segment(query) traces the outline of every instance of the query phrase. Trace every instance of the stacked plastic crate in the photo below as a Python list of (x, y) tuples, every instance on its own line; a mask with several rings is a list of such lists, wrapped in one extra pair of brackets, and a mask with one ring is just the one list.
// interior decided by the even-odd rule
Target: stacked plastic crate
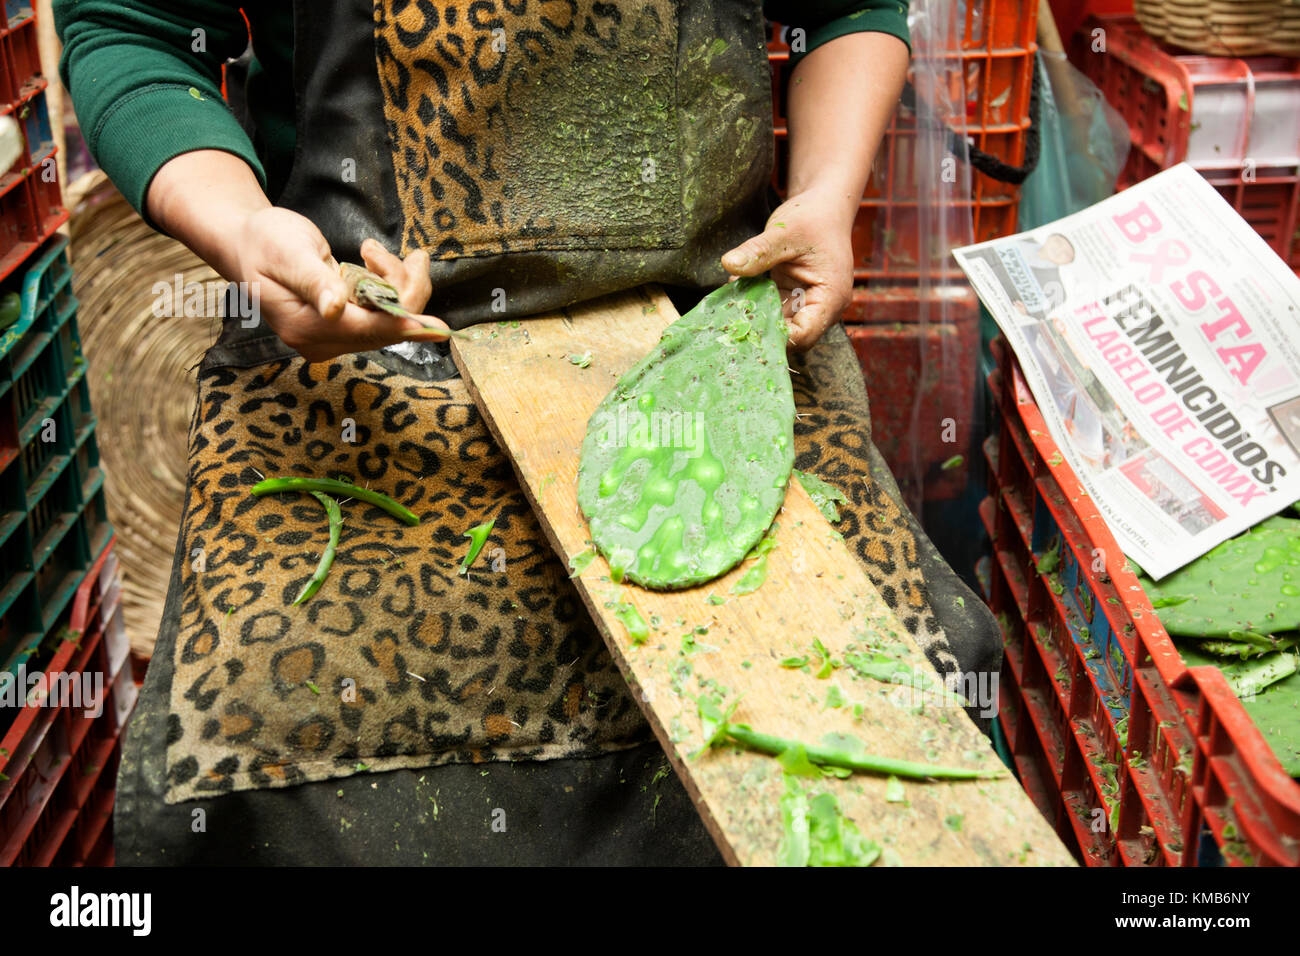
[(112, 859), (110, 819), (121, 731), (136, 698), (119, 606), (116, 564), (80, 341), (65, 238), (53, 233), (68, 217), (61, 201), (31, 9), (9, 0), (0, 37), (0, 97), (24, 131), (24, 152), (0, 180), (0, 864), (104, 864)]
[[(1000, 237), (1015, 231), (1020, 188), (970, 170), (971, 194), (934, 209), (932, 185), (944, 170), (927, 168), (917, 141), (938, 122), (918, 94), (918, 113), (901, 105), (895, 113), (878, 153), (853, 232), (856, 287), (844, 319), (864, 372), (871, 402), (874, 440), (900, 481), (920, 469), (926, 500), (960, 496), (968, 479), (966, 467), (941, 467), (970, 445), (980, 337), (978, 301), (949, 252), (953, 246)], [(1028, 132), (1038, 0), (969, 0), (942, 8), (951, 19), (945, 31), (952, 39), (926, 58), (941, 74), (932, 85), (965, 99), (965, 133), (972, 145), (1014, 167), (1023, 161)], [(784, 197), (789, 155), (785, 95), (790, 76), (788, 34), (778, 26), (769, 43), (776, 135), (775, 190)], [(927, 423), (952, 419), (956, 429), (914, 428), (914, 409), (925, 407)], [(952, 235), (936, 234), (936, 223), (949, 222)]]
[[(994, 547), (980, 574), (1006, 643), (999, 718), (1020, 780), (1066, 842), (1091, 865), (1300, 865), (1300, 783), (1290, 778), (1217, 667), (1186, 667), (1102, 518), (1053, 441), (1010, 351), (998, 340), (995, 350), (998, 366), (988, 377), (999, 423), (984, 444), (989, 494), (979, 510)], [(1132, 149), (1118, 185), (1126, 187), (1185, 159), (1198, 169), (1281, 256), (1300, 265), (1295, 235), (1300, 169), (1300, 70), (1295, 61), (1175, 55), (1152, 40), (1127, 16), (1085, 20), (1071, 57), (1129, 122)]]
[(1300, 272), (1300, 114), (1300, 60), (1277, 57), (1242, 58), (1175, 54), (1145, 33), (1131, 17), (1090, 17), (1075, 36), (1070, 60), (1102, 90), (1108, 101), (1128, 122), (1132, 148), (1118, 184), (1122, 189), (1159, 171), (1184, 161), (1194, 166), (1283, 259)]
[(987, 596), (1002, 629), (1006, 651), (1000, 684), (999, 717), (1021, 782), (1065, 842), (1090, 865), (1300, 865), (1300, 783), (1290, 778), (1217, 667), (1186, 667), (1101, 515), (1056, 446), (1010, 351), (1000, 338), (993, 345), (998, 364), (988, 383), (1000, 409), (1000, 428), (984, 442), (990, 492), (979, 510), (994, 547), (984, 572)]

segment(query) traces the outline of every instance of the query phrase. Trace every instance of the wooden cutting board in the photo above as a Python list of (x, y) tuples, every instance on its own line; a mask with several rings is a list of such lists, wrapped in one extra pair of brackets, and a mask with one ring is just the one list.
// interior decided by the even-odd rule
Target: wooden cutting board
[[(869, 753), (923, 762), (993, 769), (1002, 765), (962, 708), (920, 698), (905, 688), (853, 677), (847, 667), (819, 680), (815, 666), (805, 671), (780, 666), (782, 659), (809, 654), (815, 637), (839, 660), (848, 645), (870, 639), (905, 643), (915, 654), (914, 666), (933, 672), (857, 562), (797, 481), (790, 481), (765, 584), (748, 595), (729, 593), (747, 564), (704, 587), (668, 593), (612, 584), (605, 560), (595, 558), (574, 583), (724, 858), (731, 864), (770, 865), (778, 861), (784, 834), (780, 802), (784, 789), (783, 769), (773, 757), (726, 747), (693, 757), (704, 739), (695, 698), (706, 690), (740, 702), (732, 718), (759, 731), (819, 745), (829, 732), (860, 738)], [(620, 375), (648, 352), (678, 314), (663, 291), (649, 287), (525, 321), (476, 326), (471, 340), (453, 340), (452, 353), (491, 432), (507, 453), (554, 549), (565, 561), (588, 549), (588, 529), (575, 500), (579, 453), (589, 417)], [(907, 865), (1073, 865), (1073, 859), (1012, 777), (964, 782), (903, 782), (903, 802), (885, 801), (886, 778), (856, 774), (849, 779), (804, 780), (809, 787), (834, 793), (845, 816), (883, 848), (882, 862)], [(647, 642), (635, 646), (612, 604), (632, 604), (651, 627)], [(583, 368), (568, 358), (589, 354), (591, 363)], [(833, 704), (834, 684), (845, 701)]]

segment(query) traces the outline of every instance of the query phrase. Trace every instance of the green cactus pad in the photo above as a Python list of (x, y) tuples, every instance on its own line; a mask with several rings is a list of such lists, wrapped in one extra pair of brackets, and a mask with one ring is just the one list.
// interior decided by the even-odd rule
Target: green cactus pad
[(1158, 583), (1143, 578), (1142, 583), (1163, 625), (1171, 634), (1196, 638), (1239, 638), (1234, 632), (1276, 633), (1300, 628), (1300, 520), (1277, 516), (1224, 543)]
[(769, 278), (740, 279), (714, 291), (665, 331), (658, 345), (620, 379), (591, 416), (582, 448), (578, 479), (578, 501), (596, 547), (609, 561), (614, 580), (624, 578), (654, 589), (680, 589), (712, 580), (737, 565), (763, 536), (783, 502), (794, 459), (793, 437), (794, 401), (786, 361), (786, 331), (777, 287)]

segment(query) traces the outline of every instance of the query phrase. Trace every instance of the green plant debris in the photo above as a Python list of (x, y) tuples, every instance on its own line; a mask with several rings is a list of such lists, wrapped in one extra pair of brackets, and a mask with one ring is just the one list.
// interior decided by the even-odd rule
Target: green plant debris
[(635, 606), (625, 602), (620, 602), (613, 607), (614, 615), (623, 625), (630, 639), (634, 645), (640, 645), (645, 643), (648, 637), (649, 631), (645, 621)]
[(965, 707), (971, 705), (965, 698), (948, 689), (937, 676), (915, 670), (905, 663), (885, 653), (875, 651), (846, 653), (845, 662), (858, 676), (886, 683), (910, 686), (918, 690), (929, 691), (947, 701)]
[(951, 457), (944, 461), (940, 466), (940, 470), (945, 471), (951, 470), (960, 467), (964, 461), (964, 456), (960, 454)]
[(822, 769), (808, 760), (805, 748), (799, 743), (776, 755), (777, 761), (787, 775), (792, 775), (813, 778), (819, 778), (823, 776)]
[(15, 291), (9, 291), (0, 298), (0, 330), (6, 329), (17, 322), (22, 317), (22, 306), (21, 295)]
[(756, 560), (733, 585), (731, 589), (732, 594), (741, 595), (751, 593), (759, 588), (766, 580), (768, 567), (767, 558), (775, 546), (775, 525), (773, 530), (759, 541), (751, 553)]
[(249, 490), (252, 495), (261, 496), (283, 492), (318, 492), (357, 499), (379, 507), (410, 526), (419, 525), (419, 517), (394, 500), (386, 495), (345, 482), (333, 479), (290, 477), (263, 479)]
[(579, 577), (590, 565), (595, 558), (597, 553), (594, 549), (589, 548), (569, 558), (570, 579)]
[(470, 546), (468, 551), (461, 563), (459, 569), (459, 574), (465, 574), (473, 564), (483, 547), (495, 524), (495, 518), (468, 530), (463, 536), (470, 538)]
[(1218, 640), (1212, 639), (1200, 640), (1197, 644), (1200, 650), (1214, 657), (1243, 659), (1263, 656), (1277, 650), (1285, 650), (1295, 646), (1297, 642), (1296, 635), (1275, 636), (1271, 635), (1260, 635), (1244, 632), (1233, 632), (1234, 636), (1241, 636), (1241, 640)]
[(685, 683), (693, 673), (693, 666), (689, 660), (684, 657), (679, 657), (670, 668), (670, 688), (678, 697), (682, 695)]
[(205, 101), (206, 99), (196, 87), (191, 86), (188, 91), (190, 96), (195, 99), (201, 101)]
[(814, 638), (812, 645), (812, 649), (821, 662), (815, 675), (817, 679), (821, 680), (828, 679), (831, 675), (836, 666), (836, 662), (832, 658), (829, 652), (825, 647), (819, 638)]
[[(729, 720), (739, 703), (739, 699), (735, 700), (724, 711), (719, 697), (709, 694), (702, 694), (696, 698), (697, 709), (703, 733), (703, 744), (690, 758), (694, 759), (713, 747), (726, 741), (730, 725)], [(777, 756), (791, 747), (785, 747), (773, 755)]]
[(669, 731), (670, 736), (669, 738), (672, 743), (683, 743), (689, 736), (689, 732), (679, 716), (674, 716), (670, 722)]
[(841, 519), (836, 504), (847, 504), (848, 500), (842, 491), (815, 475), (794, 468), (793, 472), (819, 512), (830, 522), (837, 522)]
[(707, 598), (707, 602), (709, 605), (718, 606), (726, 603), (726, 599), (716, 594), (710, 594)]
[(1060, 563), (1061, 539), (1054, 538), (1050, 547), (1037, 559), (1035, 567), (1039, 574), (1050, 574), (1056, 571)]
[(891, 775), (887, 781), (885, 791), (885, 800), (890, 803), (906, 803), (905, 792), (904, 786), (897, 776)]
[(319, 696), (322, 693), (318, 686), (308, 679), (305, 684), (312, 693)]
[[(699, 703), (702, 721), (706, 730), (706, 742), (703, 750), (723, 742), (731, 742), (752, 750), (776, 756), (801, 745), (809, 762), (821, 766), (838, 767), (859, 772), (890, 774), (913, 779), (980, 779), (1006, 776), (1004, 770), (979, 770), (915, 762), (832, 748), (811, 746), (795, 741), (757, 732), (747, 725), (726, 723), (730, 710), (723, 715), (715, 699), (702, 697)], [(711, 718), (705, 721), (705, 700), (711, 703)]]
[(340, 537), (342, 524), (341, 512), (337, 502), (332, 498), (319, 492), (310, 492), (325, 508), (328, 519), (329, 537), (327, 545), (313, 574), (292, 603), (297, 606), (312, 598), (319, 590), (332, 567)]
[(826, 708), (833, 709), (841, 707), (846, 703), (846, 699), (840, 687), (836, 684), (832, 683), (828, 688), (826, 698)]
[[(1194, 641), (1178, 641), (1176, 645), (1188, 666), (1217, 666), (1224, 676), (1229, 686), (1238, 697), (1248, 700), (1257, 696), (1272, 685), (1286, 680), (1300, 671), (1300, 656), (1289, 650), (1280, 650), (1252, 658), (1223, 659), (1212, 657), (1204, 653), (1204, 642), (1198, 647)], [(1267, 728), (1261, 727), (1267, 737)]]
[(964, 820), (964, 815), (960, 814), (950, 814), (944, 818), (944, 827), (954, 832), (961, 832)]
[(782, 668), (793, 669), (799, 669), (807, 666), (810, 659), (806, 656), (793, 656), (782, 659), (779, 664)]
[(597, 549), (610, 561), (612, 575), (655, 589), (682, 589), (712, 580), (739, 564), (764, 537), (783, 502), (794, 459), (794, 401), (786, 360), (786, 332), (778, 290), (769, 278), (743, 278), (720, 287), (665, 330), (657, 346), (618, 380), (589, 419), (578, 472), (578, 501)]
[(881, 848), (877, 843), (864, 837), (851, 819), (844, 815), (834, 794), (825, 791), (809, 792), (798, 777), (786, 775), (785, 790), (780, 802), (784, 834), (779, 859), (781, 866), (804, 867), (848, 866), (861, 867), (870, 866), (881, 857)]

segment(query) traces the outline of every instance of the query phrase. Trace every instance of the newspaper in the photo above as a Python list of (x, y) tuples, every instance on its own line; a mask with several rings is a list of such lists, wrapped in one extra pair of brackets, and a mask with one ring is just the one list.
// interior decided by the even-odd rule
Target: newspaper
[(1182, 163), (1083, 211), (1039, 229), (955, 250), (954, 254), (1008, 340), (1052, 435), (1126, 554), (1157, 580), (1300, 498), (1300, 280), (1195, 169)]

